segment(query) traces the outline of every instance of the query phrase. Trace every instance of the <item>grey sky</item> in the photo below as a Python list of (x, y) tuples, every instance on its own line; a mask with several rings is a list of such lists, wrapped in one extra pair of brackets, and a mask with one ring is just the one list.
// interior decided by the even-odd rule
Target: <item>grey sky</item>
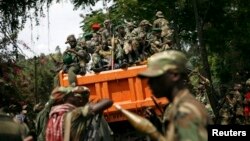
[[(19, 36), (19, 40), (21, 40), (25, 42), (36, 54), (35, 55), (39, 55), (40, 53), (44, 53), (46, 54), (55, 52), (55, 48), (58, 44), (61, 48), (61, 52), (65, 50), (67, 46), (65, 43), (66, 39), (69, 34), (73, 34), (77, 37), (83, 32), (80, 28), (80, 23), (83, 19), (78, 15), (81, 14), (85, 15), (86, 13), (90, 13), (90, 12), (89, 8), (85, 9), (86, 10), (79, 9), (74, 11), (73, 9), (73, 5), (72, 4), (68, 2), (63, 2), (65, 3), (57, 3), (53, 4), (50, 8), (49, 15), (50, 26), (49, 35), (49, 39), (48, 38), (48, 19), (46, 9), (45, 11), (46, 17), (40, 19), (40, 25), (38, 26), (33, 27), (33, 31), (31, 35), (31, 27), (30, 20), (28, 19), (24, 29), (20, 32)], [(22, 49), (24, 53), (27, 57), (33, 57), (35, 54), (30, 51), (22, 48)], [(102, 3), (103, 2), (100, 2), (96, 4), (96, 6), (92, 8), (94, 9), (98, 9), (103, 8)], [(31, 38), (32, 36), (33, 38), (33, 43), (32, 45)]]

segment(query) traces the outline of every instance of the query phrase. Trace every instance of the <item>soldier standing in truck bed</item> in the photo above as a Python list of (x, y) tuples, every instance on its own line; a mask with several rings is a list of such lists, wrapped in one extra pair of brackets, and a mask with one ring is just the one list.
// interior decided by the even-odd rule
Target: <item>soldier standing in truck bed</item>
[(168, 24), (170, 23), (165, 19), (162, 11), (158, 11), (155, 16), (156, 16), (157, 19), (153, 22), (153, 28), (160, 28), (162, 29), (161, 36), (164, 40), (163, 41), (169, 45), (170, 48), (171, 46), (172, 37), (172, 33), (173, 31), (169, 28)]

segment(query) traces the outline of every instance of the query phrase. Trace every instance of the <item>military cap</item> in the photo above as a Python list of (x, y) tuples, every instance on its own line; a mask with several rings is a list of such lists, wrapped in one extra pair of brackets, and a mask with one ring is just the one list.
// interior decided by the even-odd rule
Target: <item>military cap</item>
[(230, 91), (229, 94), (231, 95), (235, 95), (235, 91)]
[(155, 54), (150, 57), (147, 62), (148, 62), (148, 69), (138, 75), (140, 77), (155, 77), (163, 75), (165, 72), (171, 69), (175, 69), (181, 73), (186, 71), (187, 60), (188, 61), (186, 57), (182, 52), (173, 50), (168, 50), (163, 52), (157, 53)]
[(115, 29), (116, 31), (121, 28), (125, 28), (124, 27), (123, 25), (119, 25), (115, 27)]
[(104, 24), (109, 23), (110, 23), (110, 20), (108, 19), (107, 18), (104, 22)]
[(68, 36), (66, 41), (65, 44), (69, 43), (71, 41), (76, 41), (76, 39), (74, 35), (72, 34)]
[(246, 85), (250, 85), (250, 78), (246, 81)]
[(151, 23), (147, 20), (142, 20), (139, 25), (142, 26), (143, 25), (147, 25), (152, 26), (152, 24), (149, 24)]
[(160, 28), (153, 28), (152, 31), (155, 32), (161, 32), (163, 30)]
[(127, 22), (127, 26), (130, 27), (130, 26), (135, 27), (136, 27), (133, 22)]
[(85, 97), (89, 97), (90, 91), (87, 87), (83, 86), (78, 86), (74, 87), (58, 87), (53, 90), (51, 96), (52, 99), (58, 99), (62, 98), (67, 95), (69, 94), (73, 94), (77, 96)]
[(156, 17), (163, 18), (164, 16), (162, 12), (163, 11), (157, 11), (156, 16)]
[(1, 77), (0, 79), (0, 84), (5, 82)]
[(88, 40), (92, 38), (93, 36), (93, 34), (91, 33), (85, 33), (84, 36), (85, 40)]

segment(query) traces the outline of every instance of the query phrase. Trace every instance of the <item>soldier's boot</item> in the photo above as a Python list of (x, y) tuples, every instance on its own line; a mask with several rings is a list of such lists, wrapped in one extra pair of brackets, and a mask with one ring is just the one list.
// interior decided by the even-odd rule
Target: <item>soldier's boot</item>
[(142, 61), (140, 57), (140, 54), (138, 50), (135, 50), (136, 60), (135, 62), (136, 64), (141, 62)]
[(92, 67), (92, 69), (95, 73), (99, 73), (99, 72), (103, 71), (101, 61), (100, 61)]
[(118, 59), (118, 67), (121, 68), (126, 68), (128, 65), (126, 59)]
[(102, 68), (94, 67), (92, 69), (95, 73), (99, 73), (100, 72), (104, 70)]
[(86, 68), (85, 67), (81, 67), (80, 70), (79, 74), (81, 75), (85, 75), (86, 73)]
[(127, 54), (127, 59), (129, 64), (133, 64), (134, 62), (133, 58), (131, 53)]

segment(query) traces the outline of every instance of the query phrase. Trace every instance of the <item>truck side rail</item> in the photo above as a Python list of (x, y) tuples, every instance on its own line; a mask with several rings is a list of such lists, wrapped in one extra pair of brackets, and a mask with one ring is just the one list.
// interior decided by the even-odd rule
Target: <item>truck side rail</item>
[[(147, 79), (143, 80), (137, 77), (138, 73), (145, 70), (147, 66), (143, 65), (139, 66), (130, 67), (126, 69), (120, 69), (105, 71), (98, 73), (90, 73), (83, 76), (77, 74), (77, 85), (83, 85), (89, 88), (91, 93), (90, 98), (91, 101), (97, 101), (103, 98), (108, 98), (113, 100), (117, 104), (121, 105), (124, 109), (129, 110), (143, 116), (144, 109), (148, 107), (155, 108), (155, 104), (151, 98), (152, 94), (150, 89), (147, 83)], [(112, 106), (112, 107), (103, 112), (108, 122), (112, 122), (116, 121), (127, 120), (116, 108)], [(63, 74), (62, 71), (59, 73), (60, 85), (63, 86), (69, 86), (67, 74)], [(165, 105), (168, 101), (163, 98), (161, 99), (157, 99), (157, 103), (160, 105)]]

